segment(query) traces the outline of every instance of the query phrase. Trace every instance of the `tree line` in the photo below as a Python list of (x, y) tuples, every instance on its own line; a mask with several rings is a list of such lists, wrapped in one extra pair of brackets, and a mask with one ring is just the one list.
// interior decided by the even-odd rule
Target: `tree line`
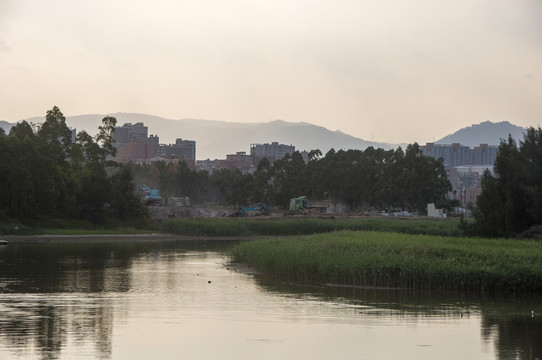
[(78, 132), (72, 141), (72, 131), (67, 127), (64, 116), (57, 106), (46, 112), (45, 122), (41, 124), (31, 124), (25, 121), (20, 122), (13, 126), (8, 135), (0, 128), (0, 199), (0, 218), (9, 218), (23, 220), (38, 220), (42, 218), (60, 218), (84, 220), (97, 225), (143, 217), (144, 211), (134, 190), (133, 177), (129, 168), (109, 162), (107, 158), (115, 153), (113, 134), (116, 123), (115, 117), (105, 117), (98, 129), (98, 134), (93, 137), (84, 131)]
[(264, 202), (271, 206), (288, 208), (290, 198), (303, 195), (315, 200), (330, 200), (330, 202), (343, 204), (350, 210), (406, 210), (420, 212), (425, 211), (427, 204), (444, 199), (451, 187), (446, 175), (442, 160), (424, 156), (416, 143), (407, 146), (405, 152), (400, 148), (393, 150), (374, 149), (370, 147), (365, 150), (331, 150), (324, 155), (318, 150), (309, 151), (308, 161), (304, 160), (301, 153), (297, 151), (271, 163), (267, 158), (259, 162), (254, 173), (243, 174), (240, 170), (223, 169), (210, 174), (205, 171), (197, 172), (188, 168), (185, 163), (173, 164), (157, 163), (150, 165), (131, 165), (132, 172), (138, 181), (146, 183), (160, 189), (165, 196), (191, 196), (193, 204), (215, 203), (226, 206), (241, 207), (255, 203)]

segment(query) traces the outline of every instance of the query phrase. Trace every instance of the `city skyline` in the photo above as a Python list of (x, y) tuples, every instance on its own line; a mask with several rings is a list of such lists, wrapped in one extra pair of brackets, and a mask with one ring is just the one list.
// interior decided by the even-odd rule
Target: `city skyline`
[(75, 3), (56, 0), (48, 2), (0, 0), (0, 63), (3, 86), (0, 90), (0, 120), (12, 122), (42, 115), (55, 104), (68, 116), (97, 113), (133, 112), (151, 114), (171, 119), (195, 118), (246, 123), (257, 123), (280, 119), (290, 122), (306, 122), (346, 133), (362, 139), (393, 143), (412, 142), (427, 143), (474, 123), (509, 121), (523, 127), (540, 126), (542, 115), (542, 41), (542, 4), (536, 0), (503, 1), (489, 0), (429, 3), (416, 1), (406, 3), (396, 0), (382, 2), (362, 1), (283, 2), (244, 1), (176, 2), (164, 0), (151, 3), (121, 1), (113, 3), (101, 1)]

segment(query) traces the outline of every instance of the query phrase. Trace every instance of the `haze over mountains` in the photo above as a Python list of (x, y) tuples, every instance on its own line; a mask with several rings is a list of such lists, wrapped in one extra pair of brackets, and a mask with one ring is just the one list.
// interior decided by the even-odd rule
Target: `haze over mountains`
[[(150, 115), (129, 113), (109, 114), (117, 119), (117, 125), (121, 126), (125, 123), (143, 122), (148, 128), (149, 133), (159, 136), (160, 142), (165, 144), (174, 143), (177, 138), (196, 141), (196, 156), (197, 160), (208, 159), (223, 159), (228, 154), (233, 154), (239, 151), (250, 152), (250, 143), (269, 143), (275, 141), (289, 145), (294, 145), (300, 151), (305, 150), (320, 149), (324, 154), (332, 148), (336, 150), (343, 149), (364, 149), (370, 146), (388, 149), (404, 146), (408, 141), (403, 144), (393, 144), (363, 140), (338, 131), (331, 131), (323, 127), (303, 122), (297, 123), (278, 120), (262, 123), (240, 123), (193, 119), (172, 120)], [(492, 145), (499, 145), (500, 139), (507, 138), (509, 133), (517, 140), (522, 140), (524, 129), (508, 122), (494, 123), (488, 121), (459, 130), (437, 141), (438, 144), (460, 143), (472, 147), (485, 143)], [(87, 131), (91, 135), (96, 134), (98, 126), (106, 115), (98, 114), (67, 116), (66, 121), (69, 127)], [(38, 123), (45, 121), (44, 117), (27, 118), (27, 122)], [(12, 124), (0, 120), (0, 126), (8, 132)]]
[[(148, 128), (149, 135), (153, 134), (159, 136), (160, 142), (165, 144), (174, 143), (177, 138), (196, 141), (196, 156), (197, 160), (210, 159), (225, 159), (227, 154), (233, 154), (240, 151), (250, 152), (250, 144), (257, 143), (270, 143), (275, 141), (281, 143), (295, 146), (297, 151), (319, 149), (324, 153), (331, 149), (364, 149), (370, 146), (388, 149), (395, 148), (396, 144), (366, 141), (338, 131), (331, 131), (323, 127), (302, 122), (296, 123), (277, 120), (264, 123), (240, 123), (194, 119), (172, 120), (150, 115), (129, 113), (106, 114), (98, 114), (71, 116), (66, 117), (66, 122), (69, 127), (87, 131), (90, 135), (94, 135), (103, 118), (108, 115), (113, 116), (117, 119), (117, 126), (121, 126), (125, 123), (143, 122)], [(36, 123), (45, 122), (44, 117), (27, 118), (28, 122)]]
[(459, 143), (468, 146), (472, 148), (480, 144), (499, 145), (501, 139), (507, 140), (509, 135), (517, 141), (522, 140), (525, 129), (505, 121), (503, 122), (493, 123), (489, 121), (486, 121), (479, 124), (475, 124), (471, 126), (459, 130), (452, 134), (446, 136), (435, 143), (440, 144), (446, 144)]

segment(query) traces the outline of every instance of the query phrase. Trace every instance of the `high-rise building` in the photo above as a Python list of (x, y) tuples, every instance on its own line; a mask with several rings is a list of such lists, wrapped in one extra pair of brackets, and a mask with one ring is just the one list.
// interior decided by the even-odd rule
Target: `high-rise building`
[(485, 144), (480, 144), (480, 146), (474, 148), (472, 152), (473, 156), (472, 165), (494, 165), (498, 152), (498, 146), (491, 145)]
[(182, 157), (187, 160), (196, 161), (196, 142), (192, 140), (185, 140), (177, 138), (175, 144), (163, 145), (158, 145), (157, 156), (162, 157)]
[(148, 127), (141, 122), (133, 124), (129, 123), (122, 124), (124, 125), (120, 127), (115, 127), (114, 138), (117, 144), (127, 144), (133, 141), (140, 140), (146, 140), (148, 136)]
[(472, 151), (470, 147), (455, 143), (448, 145), (436, 144), (432, 143), (428, 143), (424, 146), (421, 146), (422, 153), (427, 156), (430, 156), (437, 159), (442, 157), (444, 161), (444, 166), (450, 168), (458, 166), (467, 165), (472, 165)]
[(443, 158), (445, 167), (450, 168), (467, 165), (493, 165), (496, 159), (498, 152), (498, 146), (494, 146), (486, 144), (481, 144), (473, 149), (467, 146), (461, 145), (457, 143), (451, 144), (440, 144), (428, 143), (424, 146), (419, 146), (423, 154), (429, 156), (436, 158)]
[(271, 144), (267, 143), (263, 144), (250, 144), (250, 155), (255, 158), (263, 158), (265, 157), (271, 160), (282, 159), (287, 153), (292, 154), (295, 150), (295, 146), (289, 145), (280, 144), (277, 142), (272, 142)]

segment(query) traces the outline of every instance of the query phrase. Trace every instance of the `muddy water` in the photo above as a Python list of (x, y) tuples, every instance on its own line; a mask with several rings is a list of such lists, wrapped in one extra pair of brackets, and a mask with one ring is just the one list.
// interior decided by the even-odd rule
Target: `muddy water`
[(229, 269), (225, 265), (229, 241), (135, 242), (125, 241), (121, 243), (14, 243), (0, 248), (0, 359), (206, 359), (531, 359), (542, 358), (542, 302), (540, 297), (487, 296), (460, 294), (440, 294), (319, 287), (283, 283)]

